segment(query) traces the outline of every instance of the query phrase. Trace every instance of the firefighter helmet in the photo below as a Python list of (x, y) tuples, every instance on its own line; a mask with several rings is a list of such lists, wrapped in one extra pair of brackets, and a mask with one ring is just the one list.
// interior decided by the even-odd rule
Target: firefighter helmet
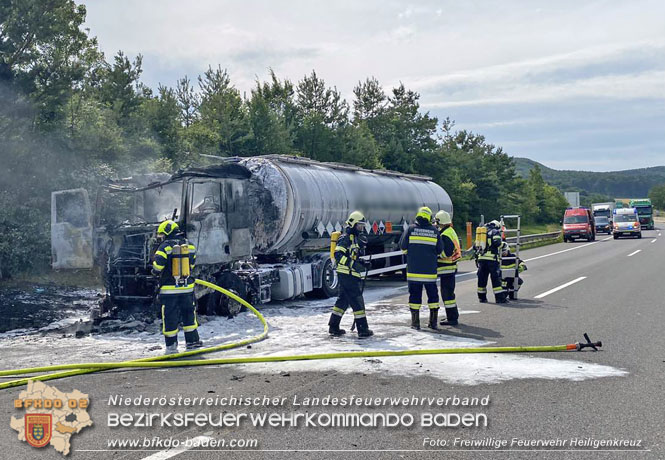
[(367, 222), (364, 215), (361, 211), (353, 211), (349, 216), (346, 222), (347, 226), (354, 227), (356, 224), (360, 223), (364, 224)]
[(436, 215), (435, 218), (440, 225), (452, 224), (451, 218), (449, 213), (444, 210), (440, 210)]
[(421, 217), (429, 221), (431, 221), (432, 217), (432, 212), (430, 208), (425, 206), (419, 208), (416, 217)]
[(501, 225), (500, 222), (496, 220), (491, 220), (487, 225), (488, 227), (492, 227), (498, 229), (502, 226)]
[(160, 224), (157, 231), (158, 235), (160, 233), (167, 235), (167, 236), (171, 234), (171, 233), (179, 228), (177, 224), (174, 221), (170, 220), (166, 220)]

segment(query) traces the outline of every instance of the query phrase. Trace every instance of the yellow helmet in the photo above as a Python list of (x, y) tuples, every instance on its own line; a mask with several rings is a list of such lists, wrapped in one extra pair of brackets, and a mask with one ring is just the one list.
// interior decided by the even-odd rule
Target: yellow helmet
[(429, 221), (431, 221), (432, 216), (432, 212), (430, 208), (425, 206), (420, 208), (419, 208), (418, 212), (416, 216), (417, 217), (421, 217)]
[(436, 215), (435, 218), (439, 224), (444, 225), (452, 223), (451, 219), (450, 214), (444, 210), (440, 210)]
[(366, 223), (366, 220), (364, 214), (360, 211), (356, 210), (350, 214), (348, 220), (347, 218), (346, 224), (351, 227), (355, 226), (358, 223)]
[(171, 234), (171, 233), (179, 228), (177, 224), (174, 221), (170, 220), (166, 220), (160, 224), (157, 231), (158, 235), (160, 233), (167, 235), (167, 236)]

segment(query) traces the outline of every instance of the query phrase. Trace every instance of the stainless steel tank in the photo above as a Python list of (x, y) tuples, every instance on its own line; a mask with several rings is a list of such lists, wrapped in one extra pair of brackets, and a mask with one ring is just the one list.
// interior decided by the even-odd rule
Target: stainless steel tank
[[(440, 210), (453, 211), (451, 199), (444, 189), (426, 177), (402, 174), (386, 171), (372, 171), (347, 165), (320, 162), (296, 157), (274, 156), (242, 158), (238, 162), (252, 171), (252, 178), (268, 191), (273, 202), (264, 204), (274, 209), (269, 214), (279, 221), (274, 225), (257, 225), (261, 232), (255, 231), (253, 235), (257, 252), (265, 254), (285, 253), (297, 249), (309, 238), (328, 238), (332, 231), (341, 230), (350, 212), (357, 210), (364, 212), (369, 222), (368, 229), (370, 242), (386, 235), (386, 226), (393, 226), (392, 234), (401, 232), (404, 224), (413, 223), (418, 207), (427, 206), (435, 213)], [(375, 222), (378, 229), (372, 228)]]

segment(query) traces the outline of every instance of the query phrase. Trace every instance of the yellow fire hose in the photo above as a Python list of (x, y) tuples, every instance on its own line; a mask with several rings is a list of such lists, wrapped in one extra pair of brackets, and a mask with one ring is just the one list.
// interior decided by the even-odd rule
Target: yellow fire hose
[(253, 307), (243, 299), (228, 291), (211, 283), (197, 279), (196, 283), (218, 291), (241, 303), (249, 309), (257, 316), (264, 326), (264, 332), (252, 338), (241, 341), (203, 349), (164, 356), (154, 357), (122, 362), (98, 363), (79, 363), (0, 371), (0, 377), (14, 375), (62, 370), (69, 371), (10, 381), (0, 384), (0, 389), (26, 384), (28, 380), (48, 380), (94, 372), (102, 370), (125, 368), (157, 368), (212, 365), (257, 363), (348, 358), (401, 356), (452, 354), (487, 353), (557, 352), (562, 351), (580, 350), (589, 347), (595, 349), (602, 346), (601, 342), (592, 343), (585, 333), (586, 343), (548, 346), (488, 347), (466, 348), (454, 348), (392, 351), (359, 351), (282, 356), (238, 357), (204, 360), (166, 361), (172, 359), (234, 348), (262, 340), (267, 337), (268, 327), (264, 317)]
[[(203, 280), (195, 279), (196, 283), (210, 288), (219, 292), (237, 301), (249, 309), (261, 322), (264, 328), (261, 334), (239, 341), (216, 346), (189, 351), (168, 355), (137, 359), (132, 362), (162, 362), (168, 360), (214, 352), (236, 348), (251, 344), (265, 339), (268, 335), (268, 325), (263, 315), (259, 312), (250, 304), (240, 297), (229, 291), (216, 285)], [(62, 372), (15, 380), (0, 383), (0, 389), (3, 389), (27, 384), (28, 380), (36, 380), (43, 381), (56, 379), (95, 372), (104, 368), (98, 367), (84, 369), (76, 366), (68, 369), (79, 369), (75, 371)], [(32, 369), (38, 369), (30, 372), (26, 372), (22, 369), (1, 371), (0, 376), (7, 376), (38, 372), (46, 372), (64, 369), (57, 365), (55, 366), (48, 366)], [(101, 364), (110, 364), (108, 363), (98, 363)]]

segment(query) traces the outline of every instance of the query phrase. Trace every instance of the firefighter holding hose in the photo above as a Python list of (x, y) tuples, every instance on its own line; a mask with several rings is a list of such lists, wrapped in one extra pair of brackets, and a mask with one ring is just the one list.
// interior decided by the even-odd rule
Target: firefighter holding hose
[(166, 220), (158, 226), (157, 237), (162, 241), (155, 253), (152, 270), (153, 274), (159, 277), (159, 295), (158, 299), (161, 306), (162, 322), (162, 331), (165, 338), (166, 349), (165, 354), (177, 354), (179, 325), (182, 321), (187, 350), (198, 348), (202, 346), (197, 329), (196, 304), (194, 293), (195, 280), (191, 273), (195, 265), (196, 255), (196, 248), (179, 232), (177, 223), (171, 220)]

